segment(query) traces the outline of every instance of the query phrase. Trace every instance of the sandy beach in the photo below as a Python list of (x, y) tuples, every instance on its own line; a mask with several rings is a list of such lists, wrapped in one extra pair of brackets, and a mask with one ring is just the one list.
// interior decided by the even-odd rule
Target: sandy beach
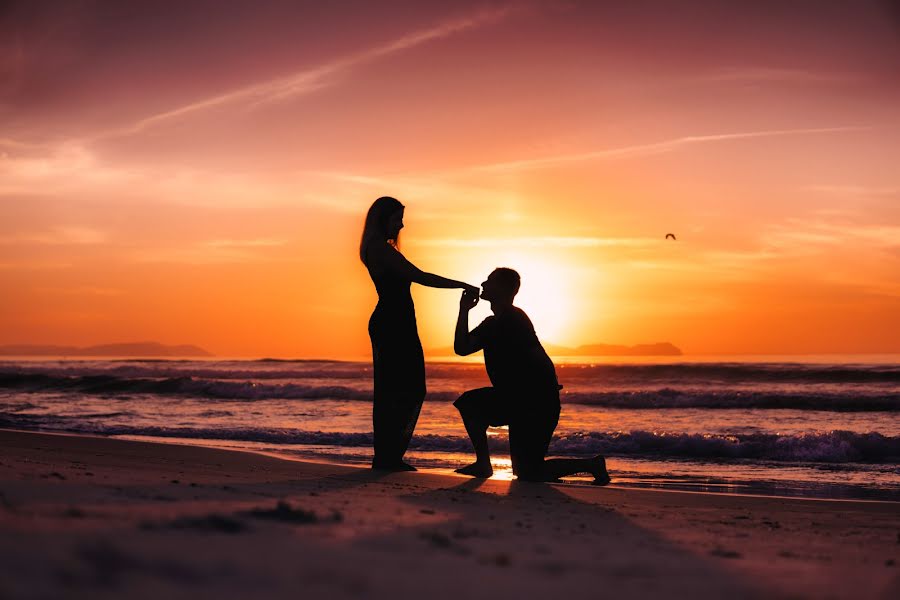
[(900, 512), (896, 503), (808, 500), (561, 485), (530, 484), (496, 480), (480, 481), (439, 473), (378, 474), (367, 469), (287, 460), (256, 454), (198, 447), (0, 430), (0, 598), (153, 597), (404, 597), (415, 598), (596, 596), (890, 598), (900, 595)]

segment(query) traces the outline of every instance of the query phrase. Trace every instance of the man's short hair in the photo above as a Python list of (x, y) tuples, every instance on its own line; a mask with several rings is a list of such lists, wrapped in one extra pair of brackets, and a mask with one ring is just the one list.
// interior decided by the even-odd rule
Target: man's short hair
[(495, 268), (492, 274), (507, 291), (513, 298), (519, 290), (521, 281), (519, 273), (510, 268), (505, 267)]

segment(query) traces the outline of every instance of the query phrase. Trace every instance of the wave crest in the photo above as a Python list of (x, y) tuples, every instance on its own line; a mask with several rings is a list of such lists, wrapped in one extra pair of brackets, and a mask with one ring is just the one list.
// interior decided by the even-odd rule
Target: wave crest
[[(195, 397), (216, 400), (240, 400), (247, 401), (277, 399), (298, 400), (315, 400), (322, 399), (360, 401), (371, 401), (373, 396), (369, 382), (357, 386), (337, 385), (315, 385), (311, 383), (285, 383), (208, 379), (190, 377), (154, 378), (135, 378), (104, 375), (65, 376), (36, 373), (0, 373), (0, 388), (13, 389), (26, 392), (76, 392), (95, 395), (157, 394)], [(847, 412), (900, 411), (900, 393), (863, 392), (851, 390), (841, 392), (812, 390), (803, 392), (755, 391), (723, 389), (701, 390), (681, 390), (661, 388), (653, 390), (629, 391), (564, 391), (561, 399), (564, 403), (628, 409), (699, 408), (708, 409), (784, 409)], [(461, 391), (430, 392), (427, 398), (432, 401), (453, 401), (460, 395)]]
[[(742, 460), (793, 463), (900, 463), (900, 436), (886, 436), (878, 432), (860, 433), (838, 430), (828, 432), (791, 435), (753, 433), (749, 434), (701, 434), (634, 430), (626, 432), (580, 432), (554, 437), (550, 447), (550, 455), (569, 456), (597, 455), (696, 460)], [(107, 435), (120, 435), (245, 441), (275, 444), (351, 447), (371, 447), (372, 432), (329, 432), (271, 428), (203, 428), (147, 426), (117, 426), (27, 415), (0, 415), (0, 427), (52, 430)], [(422, 451), (471, 453), (471, 444), (466, 436), (425, 434), (413, 436), (410, 448)], [(508, 452), (507, 436), (503, 435), (489, 437), (489, 444), (494, 451)]]
[[(669, 383), (702, 382), (721, 384), (749, 383), (900, 384), (900, 364), (852, 364), (780, 363), (686, 363), (656, 364), (614, 364), (560, 363), (556, 367), (562, 381), (585, 382), (607, 385), (665, 385)], [(371, 363), (316, 360), (289, 360), (271, 359), (239, 361), (192, 361), (156, 359), (152, 360), (102, 361), (52, 361), (33, 363), (0, 360), (0, 374), (40, 374), (69, 377), (75, 376), (106, 375), (127, 378), (169, 378), (188, 377), (218, 379), (323, 379), (368, 380), (372, 377)], [(428, 379), (467, 379), (484, 373), (483, 365), (475, 363), (427, 362)]]

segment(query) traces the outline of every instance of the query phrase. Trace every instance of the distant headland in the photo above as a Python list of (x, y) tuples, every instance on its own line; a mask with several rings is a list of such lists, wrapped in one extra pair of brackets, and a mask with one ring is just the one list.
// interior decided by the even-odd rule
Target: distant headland
[[(573, 348), (551, 344), (543, 344), (548, 354), (555, 356), (680, 356), (684, 353), (676, 346), (668, 342), (650, 344), (640, 344), (629, 346), (625, 345), (603, 344), (599, 343), (579, 346)], [(432, 356), (451, 356), (455, 353), (450, 347), (428, 350), (426, 354)]]
[(198, 346), (190, 345), (166, 345), (155, 342), (134, 342), (97, 345), (85, 347), (54, 345), (8, 345), (0, 346), (0, 356), (51, 356), (74, 357), (209, 357), (214, 355)]

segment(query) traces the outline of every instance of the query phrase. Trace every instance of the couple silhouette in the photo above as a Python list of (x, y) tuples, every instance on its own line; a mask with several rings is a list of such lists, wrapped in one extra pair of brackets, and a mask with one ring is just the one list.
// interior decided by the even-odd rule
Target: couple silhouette
[[(392, 471), (412, 471), (417, 470), (403, 460), (426, 394), (424, 356), (417, 330), (415, 310), (410, 291), (412, 283), (438, 288), (462, 290), (454, 339), (454, 351), (463, 357), (483, 349), (486, 369), (492, 386), (466, 391), (455, 402), (475, 451), (476, 461), (456, 471), (473, 477), (486, 478), (493, 474), (486, 432), (489, 426), (508, 425), (512, 469), (518, 479), (530, 481), (555, 481), (567, 475), (589, 473), (600, 486), (609, 482), (604, 458), (545, 459), (560, 414), (559, 385), (553, 363), (544, 350), (526, 313), (512, 304), (521, 284), (519, 274), (511, 268), (496, 268), (479, 287), (423, 271), (407, 260), (399, 250), (399, 234), (403, 226), (404, 206), (393, 197), (378, 197), (367, 213), (360, 245), (360, 257), (377, 289), (378, 301), (368, 325), (373, 354), (374, 388), (373, 420), (374, 438), (373, 468)], [(480, 298), (490, 303), (493, 314), (470, 331), (467, 317)]]

